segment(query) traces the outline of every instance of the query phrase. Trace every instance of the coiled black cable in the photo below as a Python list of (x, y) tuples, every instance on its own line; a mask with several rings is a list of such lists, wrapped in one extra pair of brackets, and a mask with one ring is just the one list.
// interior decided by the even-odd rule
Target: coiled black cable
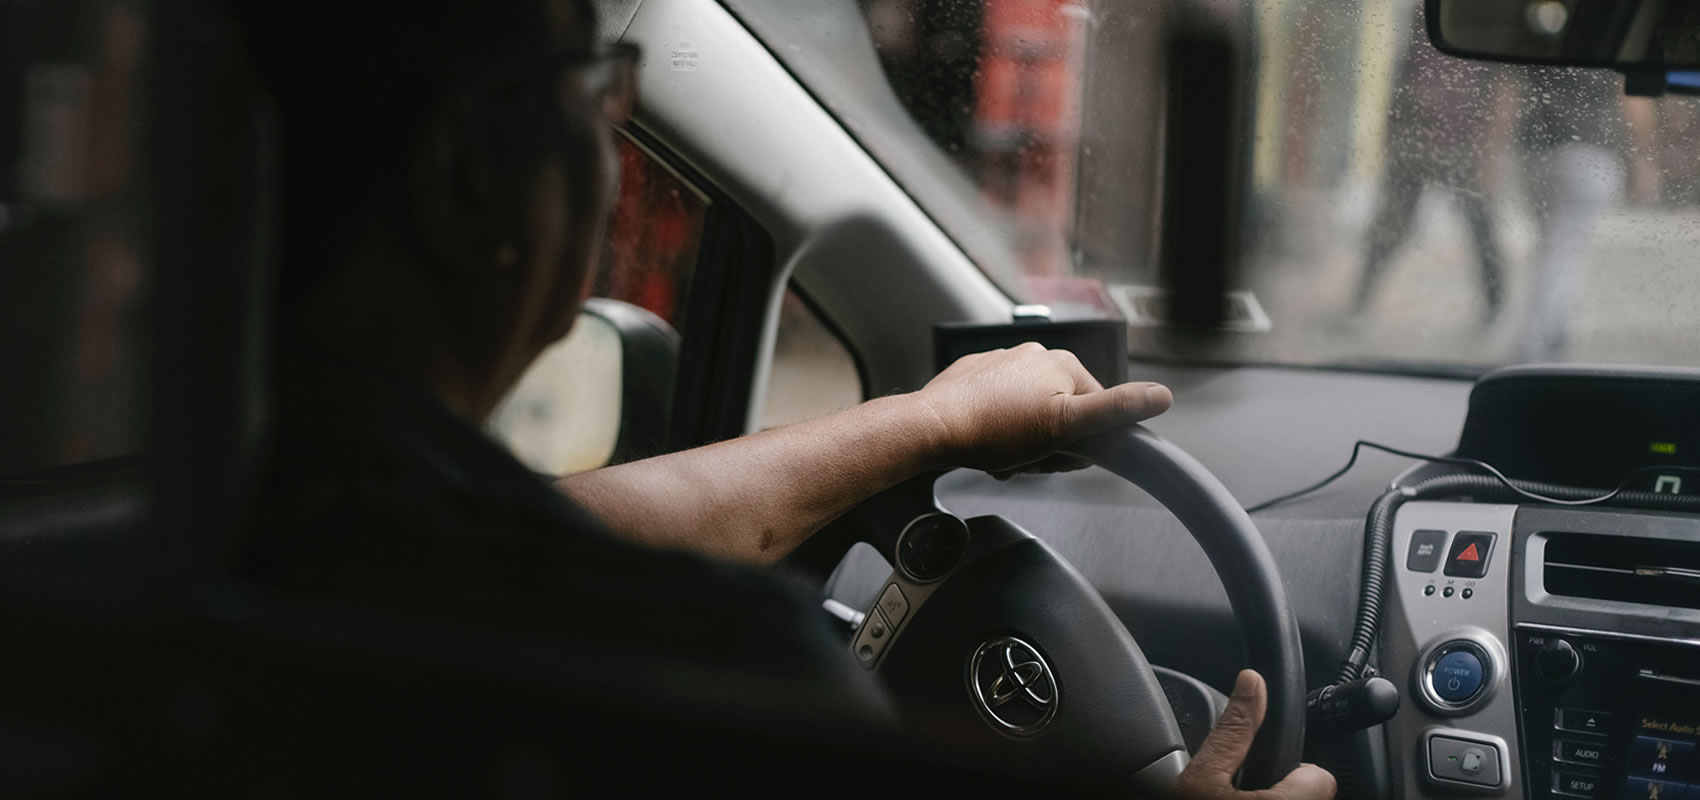
[[(1603, 495), (1599, 490), (1512, 479), (1494, 470), (1494, 475), (1447, 474), (1425, 479), (1409, 486), (1394, 488), (1380, 496), (1372, 505), (1366, 519), (1365, 542), (1360, 600), (1349, 650), (1337, 680), (1342, 683), (1367, 677), (1365, 667), (1378, 634), (1391, 548), (1393, 520), (1398, 509), (1407, 502), (1424, 499), (1468, 497), (1482, 502), (1516, 502), (1531, 499), (1565, 505), (1613, 505), (1656, 510), (1700, 512), (1700, 496), (1623, 490), (1622, 485)], [(1454, 464), (1460, 460), (1433, 458), (1424, 459)], [(1624, 483), (1634, 474), (1645, 470), (1635, 470), (1624, 477)]]
[(1349, 473), (1364, 447), (1407, 458), (1483, 472), (1487, 475), (1451, 473), (1432, 477), (1406, 487), (1395, 486), (1372, 503), (1366, 519), (1360, 599), (1347, 657), (1343, 662), (1337, 681), (1342, 684), (1369, 676), (1367, 661), (1377, 638), (1389, 563), (1393, 520), (1400, 505), (1413, 500), (1466, 496), (1486, 502), (1535, 502), (1570, 507), (1608, 504), (1656, 510), (1700, 512), (1700, 496), (1625, 490), (1633, 476), (1649, 472), (1700, 472), (1700, 466), (1648, 465), (1627, 471), (1614, 489), (1608, 491), (1513, 479), (1489, 463), (1474, 459), (1416, 453), (1365, 440), (1358, 440), (1344, 466), (1315, 484), (1246, 508), (1250, 514), (1314, 493)]

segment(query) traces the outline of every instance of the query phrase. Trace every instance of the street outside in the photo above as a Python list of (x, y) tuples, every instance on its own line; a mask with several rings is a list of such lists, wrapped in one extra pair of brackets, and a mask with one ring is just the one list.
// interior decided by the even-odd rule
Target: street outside
[[(1603, 71), (1492, 65), (1443, 56), (1428, 41), (1417, 1), (1364, 5), (1346, 0), (1254, 0), (1250, 13), (1223, 18), (1255, 56), (1247, 62), (1246, 178), (1252, 197), (1238, 287), (1251, 290), (1272, 324), (1267, 332), (1231, 334), (1211, 352), (1182, 351), (1136, 329), (1131, 338), (1136, 354), (1295, 364), (1350, 364), (1391, 368), (1482, 368), (1525, 360), (1700, 365), (1700, 102), (1688, 97), (1625, 99), (1621, 78)], [(1186, 225), (1160, 225), (1164, 32), (1173, 21), (1160, 6), (1111, 0), (867, 0), (870, 33), (897, 95), (933, 141), (975, 182), (1034, 286), (1072, 276), (1139, 287), (1154, 284), (1159, 236), (1186, 235)], [(1403, 242), (1382, 265), (1382, 278), (1362, 314), (1351, 313), (1383, 186), (1425, 187)], [(1486, 327), (1478, 247), (1459, 195), (1472, 199), (1478, 228), (1489, 228), (1499, 253), (1504, 310)], [(1576, 276), (1574, 302), (1548, 301), (1545, 327), (1533, 324), (1536, 294), (1562, 299), (1563, 275)], [(1563, 244), (1542, 255), (1535, 246), (1543, 234)], [(1554, 221), (1551, 231), (1538, 233), (1537, 215)]]
[[(1506, 202), (1498, 216), (1498, 239), (1506, 254), (1506, 311), (1494, 325), (1482, 327), (1483, 302), (1477, 257), (1462, 215), (1447, 192), (1431, 189), (1423, 195), (1410, 238), (1388, 264), (1386, 277), (1366, 316), (1354, 324), (1347, 313), (1364, 256), (1364, 239), (1374, 199), (1365, 191), (1290, 197), (1289, 234), (1280, 247), (1268, 247), (1246, 266), (1245, 280), (1273, 319), (1268, 343), (1255, 349), (1268, 361), (1289, 363), (1395, 363), (1490, 366), (1518, 361), (1529, 296), (1540, 277), (1528, 261), (1537, 234), (1531, 215)], [(1582, 287), (1571, 320), (1567, 361), (1700, 366), (1700, 209), (1689, 207), (1627, 207), (1620, 203), (1598, 220), (1582, 263)]]

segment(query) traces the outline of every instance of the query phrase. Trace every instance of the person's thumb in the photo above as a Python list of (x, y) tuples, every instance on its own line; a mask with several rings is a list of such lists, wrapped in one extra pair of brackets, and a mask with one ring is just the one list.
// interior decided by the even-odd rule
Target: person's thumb
[(1132, 424), (1158, 415), (1169, 409), (1174, 398), (1168, 388), (1156, 383), (1127, 383), (1097, 391), (1069, 396), (1068, 430), (1063, 432), (1067, 439), (1076, 439), (1114, 428)]
[(1235, 792), (1232, 779), (1240, 768), (1265, 717), (1267, 702), (1267, 687), (1260, 675), (1251, 669), (1240, 672), (1227, 706), (1181, 778), (1185, 785), (1181, 795), (1187, 797), (1229, 797), (1262, 800), (1327, 800), (1336, 796), (1337, 787), (1334, 776), (1313, 764), (1302, 764), (1270, 789), (1254, 792)]
[(1263, 720), (1266, 710), (1266, 684), (1259, 674), (1251, 670), (1243, 670), (1239, 674), (1231, 697), (1224, 711), (1194, 757), (1191, 766), (1201, 780), (1215, 787), (1229, 786), (1242, 763)]
[(1268, 790), (1256, 794), (1261, 800), (1329, 800), (1337, 795), (1337, 781), (1331, 773), (1313, 764), (1306, 763), (1300, 765), (1275, 786)]

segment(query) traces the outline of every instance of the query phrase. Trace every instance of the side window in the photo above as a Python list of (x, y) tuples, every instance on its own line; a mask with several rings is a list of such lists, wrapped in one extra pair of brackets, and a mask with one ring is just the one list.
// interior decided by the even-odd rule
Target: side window
[(619, 196), (610, 224), (600, 272), (593, 288), (593, 295), (630, 303), (656, 314), (681, 334), (686, 333), (685, 302), (699, 258), (710, 203), (707, 196), (672, 170), (649, 150), (625, 137), (618, 138), (621, 181)]
[(864, 388), (858, 367), (849, 349), (795, 290), (788, 288), (781, 309), (772, 365), (763, 402), (760, 428), (765, 429), (812, 419), (856, 405), (864, 399)]
[(581, 313), (570, 335), (545, 351), (492, 414), (487, 427), (526, 464), (539, 472), (561, 475), (597, 468), (618, 459), (662, 450), (681, 343), (691, 332), (688, 303), (711, 207), (708, 197), (639, 142), (622, 135), (617, 138), (622, 182), (592, 293), (596, 299)]

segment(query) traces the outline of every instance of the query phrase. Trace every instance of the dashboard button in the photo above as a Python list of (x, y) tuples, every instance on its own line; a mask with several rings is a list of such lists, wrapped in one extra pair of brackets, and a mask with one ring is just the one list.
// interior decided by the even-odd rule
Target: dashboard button
[(1562, 730), (1603, 735), (1608, 733), (1612, 718), (1611, 714), (1580, 709), (1562, 708), (1556, 711), (1555, 720), (1556, 727)]
[(1544, 679), (1553, 683), (1563, 683), (1575, 677), (1582, 665), (1581, 655), (1569, 642), (1561, 638), (1552, 638), (1547, 640), (1535, 658), (1536, 671)]
[(1485, 577), (1496, 535), (1490, 532), (1461, 531), (1454, 536), (1448, 552), (1444, 574), (1449, 577), (1476, 579)]
[(1406, 568), (1414, 572), (1433, 573), (1439, 566), (1447, 533), (1440, 530), (1418, 530), (1413, 533), (1408, 550)]
[(1682, 784), (1632, 777), (1626, 781), (1624, 796), (1627, 800), (1695, 800), (1699, 795), (1700, 789)]
[(1465, 750), (1459, 763), (1460, 770), (1468, 776), (1479, 776), (1483, 771), (1488, 754), (1480, 748), (1471, 748)]
[(1479, 694), (1484, 683), (1484, 666), (1476, 653), (1460, 649), (1447, 652), (1435, 661), (1430, 677), (1433, 690), (1440, 699), (1453, 704), (1465, 704)]
[(1428, 740), (1430, 777), (1442, 781), (1458, 782), (1485, 787), (1498, 787), (1502, 784), (1499, 749), (1494, 744), (1453, 738), (1442, 735), (1433, 735)]
[(1558, 794), (1568, 797), (1597, 798), (1600, 785), (1600, 780), (1598, 776), (1584, 773), (1561, 771), (1555, 771), (1553, 791)]
[(1696, 747), (1692, 742), (1667, 740), (1639, 735), (1634, 741), (1627, 767), (1630, 774), (1644, 776), (1654, 780), (1683, 782), (1692, 779), (1696, 773), (1694, 764)]
[(1605, 745), (1597, 741), (1587, 741), (1559, 738), (1554, 741), (1554, 758), (1561, 762), (1589, 766), (1599, 766), (1605, 762)]

